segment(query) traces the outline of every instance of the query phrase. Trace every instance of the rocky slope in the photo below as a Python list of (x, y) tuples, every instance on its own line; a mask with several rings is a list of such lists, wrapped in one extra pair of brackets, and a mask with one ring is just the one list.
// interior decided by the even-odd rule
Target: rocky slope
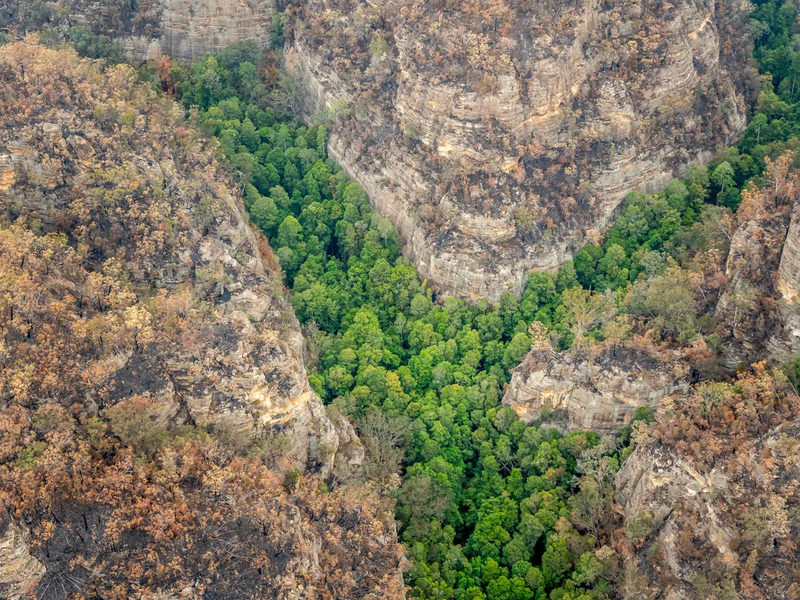
[(530, 270), (554, 269), (588, 238), (608, 224), (624, 195), (633, 189), (656, 190), (688, 164), (705, 162), (716, 145), (734, 140), (744, 126), (743, 80), (748, 77), (747, 49), (738, 2), (658, 2), (577, 0), (521, 5), (510, 2), (432, 3), (306, 0), (294, 7), (287, 37), (287, 65), (310, 92), (307, 112), (329, 109), (338, 120), (330, 139), (330, 154), (367, 190), (376, 209), (391, 218), (408, 240), (407, 252), (422, 275), (449, 292), (496, 299), (505, 289), (520, 291)]
[[(326, 585), (324, 552), (340, 555), (343, 582), (352, 570), (359, 584), (350, 591), (358, 597), (378, 590), (401, 593), (393, 522), (376, 502), (362, 514), (353, 499), (322, 499), (312, 488), (287, 497), (275, 473), (294, 467), (326, 478), (339, 462), (358, 463), (362, 454), (351, 426), (341, 417), (334, 424), (307, 382), (299, 324), (283, 294), (280, 271), (265, 240), (254, 234), (229, 175), (216, 166), (213, 148), (185, 125), (182, 108), (136, 84), (133, 70), (125, 66), (104, 72), (68, 51), (56, 52), (26, 42), (0, 47), (0, 265), (0, 409), (3, 516), (0, 583), (12, 597), (26, 584), (44, 586), (52, 573), (73, 573), (78, 591), (99, 580), (128, 589), (175, 588), (186, 574), (150, 579), (125, 574), (124, 545), (109, 528), (119, 511), (153, 502), (168, 512), (179, 509), (172, 494), (186, 495), (185, 511), (172, 517), (183, 529), (186, 545), (162, 547), (155, 516), (146, 512), (123, 527), (139, 557), (151, 550), (164, 562), (183, 553), (203, 572), (202, 548), (211, 525), (195, 518), (217, 500), (229, 506), (221, 512), (251, 523), (238, 536), (292, 536), (309, 526), (308, 537), (281, 541), (288, 563), (264, 562), (255, 546), (251, 557), (260, 574), (277, 569), (270, 597), (315, 597), (316, 585)], [(303, 524), (320, 510), (374, 529), (370, 548), (386, 560), (374, 571), (361, 565), (359, 547), (323, 539), (334, 524)], [(85, 573), (75, 566), (74, 531), (80, 522), (87, 540)], [(287, 514), (256, 526), (259, 509)], [(198, 580), (190, 584), (227, 586), (233, 571), (212, 582)], [(230, 462), (230, 452), (248, 455), (249, 467)], [(184, 473), (170, 484), (152, 472)], [(248, 497), (247, 482), (253, 476), (257, 497)], [(60, 514), (50, 526), (42, 510)], [(176, 450), (157, 450), (166, 439)]]
[(89, 27), (94, 31), (115, 38), (130, 59), (137, 60), (153, 59), (165, 54), (177, 59), (188, 60), (208, 54), (220, 52), (233, 43), (249, 40), (255, 41), (262, 49), (270, 44), (272, 32), (272, 15), (276, 5), (275, 0), (145, 0), (133, 3), (114, 1), (100, 3), (84, 0), (69, 3), (55, 2), (40, 7), (29, 0), (10, 0), (0, 11), (0, 25), (34, 31), (41, 28), (49, 28), (58, 35), (64, 35), (71, 26)]
[(798, 304), (800, 291), (800, 203), (795, 199), (791, 214), (790, 222), (784, 242), (777, 277), (776, 287), (780, 295), (778, 309), (783, 321), (783, 337), (786, 345), (792, 353), (800, 352), (800, 304)]
[(580, 429), (604, 433), (614, 433), (631, 420), (637, 408), (645, 406), (655, 410), (685, 396), (689, 389), (690, 367), (679, 352), (656, 352), (634, 347), (614, 347), (608, 346), (593, 351), (581, 350), (558, 353), (545, 350), (533, 350), (512, 373), (512, 379), (503, 398), (503, 404), (512, 407), (518, 416), (529, 425), (538, 420), (567, 430)]
[(713, 314), (720, 324), (719, 330), (724, 333), (725, 351), (723, 362), (731, 371), (740, 363), (746, 364), (767, 358), (781, 363), (800, 351), (800, 310), (797, 303), (798, 277), (800, 270), (800, 227), (798, 211), (800, 204), (800, 185), (796, 174), (789, 171), (794, 156), (790, 153), (773, 163), (769, 163), (766, 176), (767, 183), (759, 189), (752, 189), (744, 194), (744, 199), (734, 218), (730, 249), (725, 264), (726, 286)]
[[(335, 454), (338, 436), (308, 384), (303, 363), (303, 343), (296, 318), (283, 295), (280, 272), (265, 240), (257, 238), (227, 177), (211, 161), (213, 156), (181, 122), (181, 109), (133, 86), (130, 72), (122, 68), (111, 75), (111, 86), (99, 94), (92, 88), (92, 72), (54, 78), (54, 68), (67, 68), (70, 55), (52, 54), (55, 65), (43, 64), (27, 45), (16, 45), (4, 50), (3, 79), (7, 85), (0, 125), (1, 219), (39, 231), (66, 234), (68, 246), (57, 249), (71, 265), (68, 306), (88, 322), (97, 311), (118, 310), (122, 321), (121, 341), (110, 347), (89, 338), (83, 361), (65, 355), (57, 358), (59, 383), (45, 381), (46, 372), (30, 381), (28, 396), (85, 402), (101, 408), (136, 394), (154, 398), (157, 418), (174, 425), (190, 421), (202, 427), (232, 429), (240, 432), (279, 431), (289, 436), (299, 465), (314, 464), (327, 471)], [(26, 335), (36, 339), (38, 323), (47, 317), (17, 306), (7, 329), (14, 331), (23, 320), (32, 324)], [(33, 348), (8, 344), (19, 362), (34, 358)], [(45, 89), (31, 98), (25, 77), (39, 80)], [(107, 298), (123, 279), (118, 298)], [(15, 377), (14, 368), (3, 376), (7, 382)], [(59, 283), (45, 278), (42, 284), (48, 288)], [(97, 371), (94, 377), (81, 376), (85, 369)], [(29, 309), (45, 312), (49, 307), (42, 304)]]
[(795, 393), (782, 388), (761, 366), (751, 375), (742, 376), (735, 386), (720, 384), (700, 385), (687, 400), (677, 403), (674, 415), (655, 424), (617, 474), (617, 501), (626, 526), (621, 546), (627, 546), (628, 559), (624, 588), (629, 597), (647, 597), (658, 590), (663, 598), (745, 597), (750, 598), (793, 598), (800, 593), (797, 547), (800, 463), (798, 459), (798, 399)]

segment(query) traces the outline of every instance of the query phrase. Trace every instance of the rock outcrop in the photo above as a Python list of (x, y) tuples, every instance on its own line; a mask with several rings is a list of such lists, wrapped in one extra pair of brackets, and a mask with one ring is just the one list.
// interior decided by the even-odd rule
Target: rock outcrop
[[(707, 541), (721, 557), (733, 557), (733, 543), (737, 534), (725, 523), (716, 502), (710, 500), (728, 492), (731, 484), (723, 468), (715, 468), (708, 472), (697, 470), (690, 462), (675, 458), (667, 449), (649, 450), (635, 451), (626, 461), (616, 477), (617, 497), (626, 523), (630, 524), (637, 519), (648, 521), (642, 525), (657, 528), (658, 533), (657, 540), (663, 561), (677, 580), (690, 579), (692, 572), (679, 564), (677, 543), (684, 524), (682, 520), (689, 511), (703, 516), (703, 520), (695, 525), (702, 528), (694, 532), (697, 536)], [(686, 597), (670, 588), (664, 597)], [(680, 511), (673, 510), (677, 503), (682, 507)]]
[(5, 598), (13, 599), (20, 598), (30, 595), (45, 573), (45, 567), (31, 554), (29, 529), (8, 523), (5, 532), (0, 533), (0, 595)]
[(800, 352), (800, 309), (797, 301), (798, 277), (800, 270), (800, 187), (796, 176), (788, 171), (793, 157), (791, 153), (768, 166), (768, 178), (773, 180), (761, 189), (753, 189), (745, 193), (743, 202), (735, 216), (735, 227), (725, 265), (727, 284), (717, 304), (714, 315), (720, 325), (725, 349), (722, 359), (723, 366), (732, 371), (739, 365), (766, 359), (781, 362)]
[(790, 222), (784, 242), (777, 277), (777, 290), (779, 294), (778, 308), (783, 324), (783, 333), (784, 347), (792, 354), (800, 353), (800, 203), (796, 199), (791, 215)]
[(630, 347), (605, 347), (596, 354), (581, 350), (557, 353), (547, 350), (533, 350), (512, 373), (512, 378), (503, 399), (503, 404), (511, 407), (527, 425), (539, 420), (569, 430), (580, 429), (604, 433), (614, 433), (631, 420), (638, 407), (657, 409), (661, 403), (671, 402), (684, 396), (689, 391), (690, 368), (678, 352), (656, 353)]
[(261, 48), (267, 48), (271, 44), (273, 11), (277, 8), (275, 0), (147, 0), (131, 3), (113, 1), (100, 4), (90, 0), (78, 0), (63, 6), (58, 2), (51, 3), (44, 11), (29, 7), (30, 0), (11, 0), (5, 11), (0, 10), (0, 25), (34, 31), (44, 25), (65, 35), (70, 26), (90, 27), (93, 31), (113, 37), (131, 60), (155, 59), (164, 54), (180, 60), (189, 60), (208, 54), (220, 52), (232, 44), (244, 41), (253, 41)]
[(742, 33), (739, 2), (680, 2), (573, 0), (545, 3), (431, 3), (306, 0), (293, 9), (286, 49), (287, 67), (309, 90), (308, 113), (327, 109), (337, 122), (329, 141), (329, 153), (367, 191), (376, 210), (390, 218), (407, 239), (407, 253), (422, 275), (448, 292), (496, 300), (506, 289), (520, 292), (530, 271), (555, 269), (583, 244), (588, 233), (607, 227), (623, 197), (631, 190), (655, 191), (689, 164), (704, 163), (718, 144), (733, 142), (745, 126), (744, 78), (748, 77), (746, 36)]
[(742, 376), (735, 386), (716, 384), (694, 391), (693, 395), (675, 405), (673, 414), (652, 426), (651, 432), (639, 440), (639, 445), (616, 476), (616, 501), (624, 523), (628, 553), (625, 588), (629, 594), (644, 597), (657, 590), (663, 598), (740, 597), (790, 598), (800, 593), (800, 579), (794, 567), (797, 563), (797, 521), (791, 517), (800, 502), (797, 492), (800, 463), (797, 452), (800, 423), (797, 419), (797, 396), (779, 388), (768, 374), (757, 370), (755, 374)]

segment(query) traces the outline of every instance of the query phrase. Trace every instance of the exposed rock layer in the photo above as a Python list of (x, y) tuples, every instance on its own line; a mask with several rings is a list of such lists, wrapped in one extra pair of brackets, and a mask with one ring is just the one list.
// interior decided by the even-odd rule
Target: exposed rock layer
[(510, 406), (522, 420), (529, 424), (541, 420), (570, 429), (580, 429), (604, 433), (614, 433), (631, 420), (637, 408), (645, 406), (655, 410), (662, 402), (671, 401), (685, 395), (689, 388), (689, 367), (677, 354), (669, 358), (661, 355), (657, 358), (650, 353), (638, 349), (620, 347), (616, 349), (608, 347), (595, 357), (584, 350), (558, 353), (534, 349), (512, 373), (512, 379), (503, 399), (503, 404)]
[(28, 529), (9, 523), (4, 533), (0, 534), (0, 592), (5, 598), (14, 599), (23, 597), (31, 593), (36, 584), (45, 575), (45, 567), (30, 553), (30, 537)]
[(269, 45), (272, 31), (271, 23), (272, 11), (276, 8), (273, 0), (166, 0), (161, 15), (161, 50), (172, 57), (185, 60), (224, 50), (229, 44), (249, 40), (255, 41), (262, 49)]
[[(800, 305), (798, 299), (800, 264), (800, 190), (796, 175), (789, 174), (782, 189), (776, 198), (774, 183), (756, 192), (748, 192), (742, 205), (735, 216), (735, 227), (724, 269), (727, 282), (713, 314), (720, 324), (725, 350), (722, 360), (725, 367), (732, 371), (739, 365), (767, 359), (782, 363), (800, 351)], [(776, 171), (784, 173), (778, 178), (786, 177), (785, 168), (791, 157), (785, 157), (780, 160), (783, 166), (771, 165), (769, 177), (774, 179)]]
[(783, 323), (783, 337), (785, 346), (792, 355), (800, 352), (800, 203), (796, 200), (793, 208), (787, 233), (783, 246), (777, 277), (776, 287), (779, 294), (778, 307)]
[(43, 12), (25, 7), (26, 0), (11, 0), (5, 12), (0, 9), (0, 25), (18, 26), (22, 31), (39, 29), (43, 24), (65, 33), (72, 26), (88, 27), (97, 32), (113, 37), (129, 58), (136, 60), (154, 59), (164, 54), (180, 60), (189, 60), (208, 54), (220, 52), (233, 43), (252, 40), (261, 48), (269, 47), (272, 34), (272, 16), (276, 6), (275, 0), (142, 0), (130, 3), (112, 1), (102, 4), (89, 0), (76, 0), (63, 7), (55, 2)]
[(738, 31), (737, 2), (602, 2), (598, 0), (574, 0), (524, 8), (504, 2), (495, 3), (490, 13), (480, 13), (481, 5), (415, 4), (401, 0), (379, 2), (307, 0), (296, 10), (292, 34), (287, 37), (287, 65), (310, 92), (308, 112), (334, 108), (339, 120), (330, 139), (330, 154), (364, 187), (377, 211), (390, 217), (408, 240), (407, 252), (422, 275), (449, 292), (496, 299), (508, 288), (519, 293), (530, 270), (555, 269), (583, 244), (589, 229), (602, 229), (611, 221), (616, 207), (631, 189), (656, 190), (689, 164), (704, 162), (717, 144), (732, 142), (745, 126), (741, 79), (747, 71), (745, 38)]

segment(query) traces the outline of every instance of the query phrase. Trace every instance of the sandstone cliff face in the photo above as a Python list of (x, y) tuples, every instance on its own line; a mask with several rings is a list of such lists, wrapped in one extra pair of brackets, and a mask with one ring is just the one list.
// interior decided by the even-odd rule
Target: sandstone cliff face
[(181, 60), (189, 61), (200, 56), (220, 52), (232, 44), (244, 41), (253, 41), (261, 48), (269, 47), (272, 31), (272, 14), (275, 7), (274, 0), (162, 0), (158, 10), (158, 28), (161, 34), (156, 37), (130, 35), (119, 38), (119, 42), (130, 58), (142, 60), (156, 58), (162, 54)]
[(46, 25), (64, 33), (72, 26), (83, 26), (114, 38), (131, 60), (150, 60), (165, 54), (180, 60), (190, 60), (207, 54), (220, 52), (233, 43), (252, 40), (261, 48), (267, 48), (271, 41), (273, 12), (276, 7), (276, 0), (143, 0), (133, 3), (111, 1), (102, 3), (89, 0), (78, 0), (62, 4), (58, 2), (50, 3), (46, 10), (31, 9), (29, 0), (10, 0), (4, 10), (0, 10), (0, 24), (32, 31)]
[[(728, 282), (713, 314), (726, 330), (725, 347), (722, 364), (731, 371), (740, 363), (746, 364), (764, 358), (767, 351), (765, 345), (772, 337), (783, 340), (783, 332), (775, 304), (775, 280), (788, 227), (788, 219), (785, 213), (762, 212), (756, 216), (742, 223), (733, 236), (724, 271)], [(780, 343), (771, 349), (774, 355)]]
[[(91, 76), (70, 74), (68, 55), (51, 55), (66, 71), (54, 82), (51, 66), (41, 64), (20, 44), (5, 51), (0, 67), (5, 91), (0, 119), (0, 218), (65, 235), (76, 251), (65, 258), (77, 267), (69, 277), (72, 290), (69, 299), (87, 319), (87, 305), (110, 311), (95, 288), (101, 272), (113, 287), (115, 277), (127, 282), (119, 308), (123, 322), (139, 320), (134, 337), (111, 345), (95, 340), (85, 354), (86, 364), (71, 365), (61, 372), (62, 385), (36, 390), (41, 396), (87, 403), (101, 410), (131, 396), (143, 395), (152, 399), (153, 418), (170, 425), (190, 422), (202, 427), (259, 436), (268, 433), (287, 437), (296, 465), (330, 471), (340, 437), (308, 383), (303, 362), (303, 340), (294, 314), (283, 294), (280, 272), (265, 241), (254, 234), (238, 195), (232, 192), (228, 177), (212, 161), (212, 153), (183, 126), (180, 107), (170, 104), (152, 110), (146, 105), (164, 103), (133, 85), (131, 72), (122, 67), (111, 76), (113, 90), (90, 89)], [(44, 85), (61, 86), (72, 105), (67, 108), (24, 93), (23, 77), (36, 77)], [(160, 301), (166, 313), (141, 312)], [(128, 123), (118, 130), (111, 121), (118, 115)], [(80, 371), (95, 364), (96, 376), (88, 377)], [(174, 328), (162, 322), (178, 315), (180, 323)], [(23, 103), (31, 116), (17, 120)], [(11, 347), (26, 358), (23, 342)]]
[[(657, 540), (664, 564), (677, 581), (688, 581), (693, 573), (689, 566), (680, 562), (677, 544), (688, 511), (703, 516), (694, 534), (705, 540), (723, 559), (733, 557), (732, 543), (737, 534), (728, 524), (724, 523), (724, 509), (712, 499), (730, 491), (730, 480), (726, 477), (724, 468), (715, 468), (709, 472), (699, 471), (689, 462), (672, 457), (667, 450), (644, 451), (639, 450), (629, 457), (616, 477), (617, 500), (622, 509), (627, 524), (644, 515), (652, 518), (658, 533)], [(665, 598), (686, 598), (686, 590), (678, 583), (665, 590)], [(677, 503), (681, 506), (681, 511), (673, 511)]]
[(783, 322), (783, 333), (784, 347), (792, 354), (800, 353), (800, 208), (800, 202), (795, 201), (787, 234), (784, 242), (778, 271), (776, 288), (779, 294), (778, 309)]
[(746, 44), (737, 29), (740, 17), (736, 2), (611, 2), (576, 0), (521, 7), (510, 3), (446, 5), (436, 2), (421, 5), (403, 1), (329, 3), (323, 0), (298, 2), (287, 38), (287, 65), (310, 92), (308, 112), (346, 105), (331, 136), (329, 152), (367, 191), (376, 210), (390, 217), (408, 240), (407, 252), (422, 275), (449, 292), (497, 299), (504, 290), (521, 291), (529, 270), (555, 269), (583, 244), (588, 230), (605, 228), (625, 194), (634, 189), (656, 190), (688, 164), (702, 163), (718, 143), (732, 142), (745, 126), (741, 79), (746, 75)]
[(14, 599), (24, 597), (32, 593), (36, 585), (45, 574), (45, 567), (30, 553), (30, 534), (28, 529), (14, 524), (9, 524), (5, 532), (0, 535), (0, 592), (5, 598)]
[(800, 314), (797, 303), (798, 275), (800, 271), (800, 219), (798, 213), (800, 198), (795, 175), (787, 175), (785, 169), (791, 160), (790, 156), (779, 160), (783, 164), (769, 166), (769, 178), (783, 182), (780, 186), (768, 185), (761, 190), (747, 194), (735, 217), (737, 226), (731, 240), (731, 244), (725, 265), (727, 284), (717, 304), (714, 316), (720, 324), (719, 330), (724, 333), (725, 351), (722, 364), (731, 371), (742, 363), (746, 364), (765, 359), (781, 362), (800, 351)]
[(604, 433), (614, 433), (631, 420), (637, 408), (646, 406), (654, 410), (667, 403), (685, 396), (689, 389), (689, 367), (676, 352), (674, 356), (655, 356), (642, 350), (620, 347), (603, 349), (598, 356), (591, 356), (588, 352), (578, 350), (560, 353), (540, 350), (533, 350), (512, 373), (512, 379), (503, 399), (503, 404), (512, 407), (518, 416), (528, 424), (541, 420), (569, 429), (580, 429)]

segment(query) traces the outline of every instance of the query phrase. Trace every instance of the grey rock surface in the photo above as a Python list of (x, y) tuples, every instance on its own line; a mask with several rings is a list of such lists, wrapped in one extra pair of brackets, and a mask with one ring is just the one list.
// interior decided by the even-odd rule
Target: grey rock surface
[(503, 399), (503, 404), (511, 407), (522, 420), (529, 424), (538, 420), (569, 430), (579, 429), (593, 431), (600, 434), (615, 433), (631, 420), (638, 407), (650, 407), (655, 413), (661, 405), (685, 396), (689, 390), (689, 366), (677, 352), (658, 355), (633, 348), (604, 348), (596, 354), (581, 350), (557, 353), (543, 350), (533, 350), (512, 373), (512, 378)]

